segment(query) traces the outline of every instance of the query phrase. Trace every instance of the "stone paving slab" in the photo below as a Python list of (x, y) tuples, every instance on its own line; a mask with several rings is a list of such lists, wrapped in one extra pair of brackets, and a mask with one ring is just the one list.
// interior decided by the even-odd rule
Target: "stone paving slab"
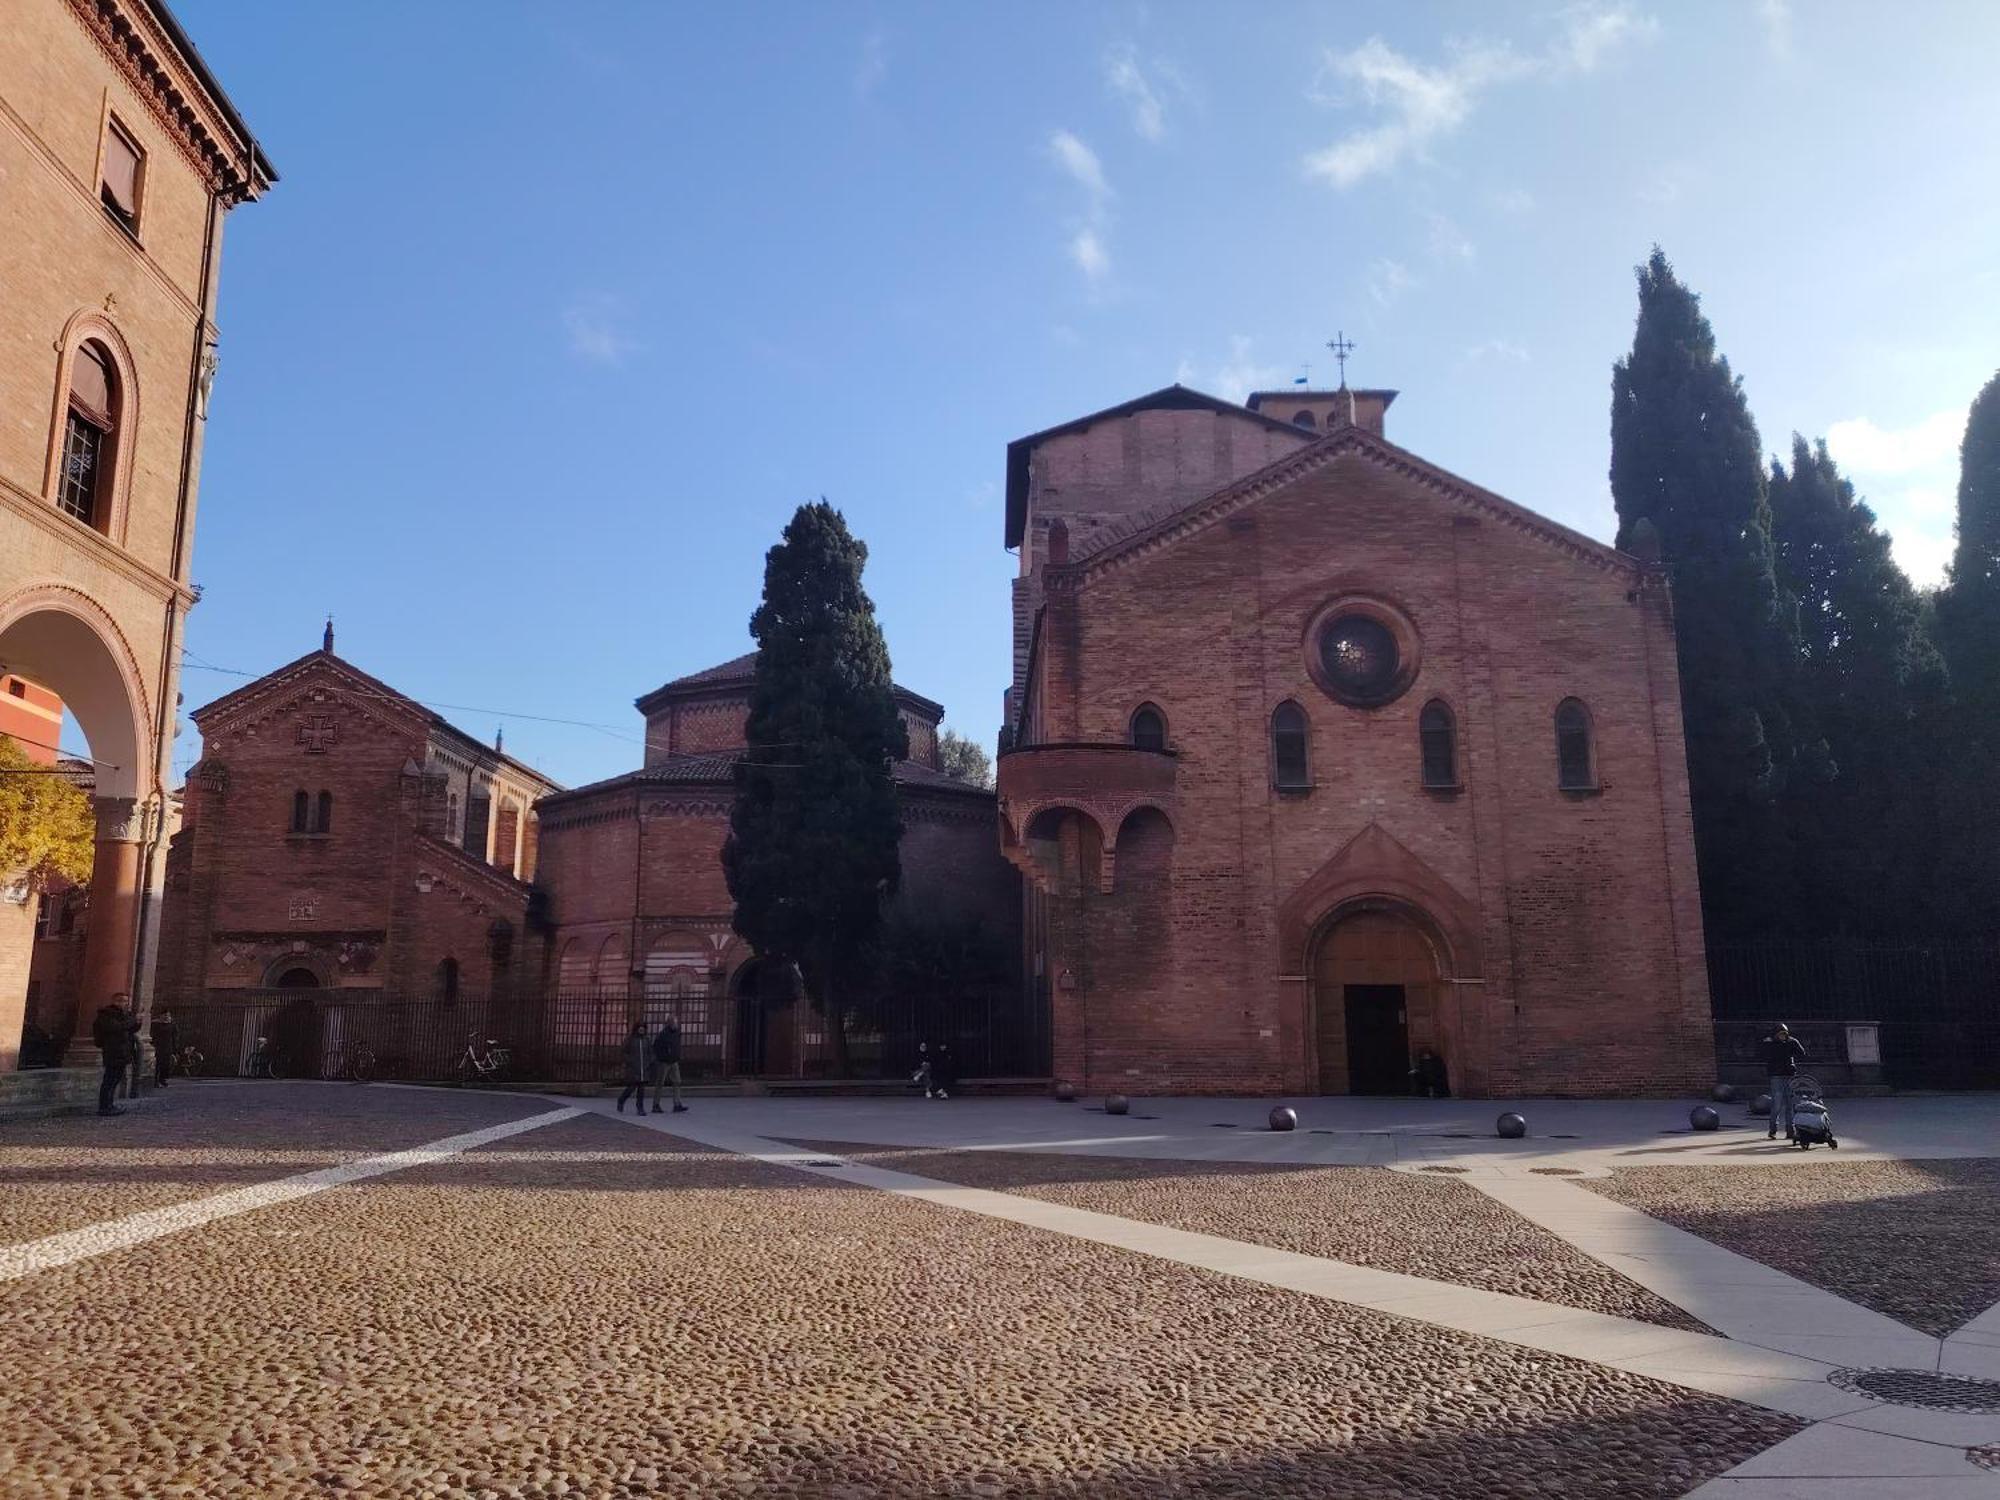
[[(610, 1119), (585, 1118), (548, 1126), (437, 1165), (342, 1188), (0, 1288), (11, 1335), (0, 1347), (0, 1495), (197, 1496), (453, 1495), (1049, 1496), (1496, 1497), (1678, 1496), (1798, 1430), (1794, 1421), (1639, 1377), (736, 1158)], [(145, 1288), (145, 1317), (102, 1319), (104, 1287)]]
[(1698, 1320), (1462, 1182), (1361, 1167), (1291, 1167), (1232, 1162), (1186, 1162), (1022, 1152), (901, 1150), (830, 1141), (799, 1141), (798, 1145), (921, 1175), (1310, 1255), (1689, 1330), (1704, 1328)]
[(177, 1082), (123, 1117), (67, 1116), (0, 1124), (0, 1244), (16, 1244), (118, 1217), (323, 1167), (543, 1112), (550, 1106), (538, 1097), (437, 1090), (409, 1090), (314, 1082)]
[(1581, 1186), (1934, 1336), (1942, 1336), (2000, 1303), (2000, 1160), (1850, 1161), (1827, 1158), (1763, 1168), (1693, 1166), (1626, 1168)]

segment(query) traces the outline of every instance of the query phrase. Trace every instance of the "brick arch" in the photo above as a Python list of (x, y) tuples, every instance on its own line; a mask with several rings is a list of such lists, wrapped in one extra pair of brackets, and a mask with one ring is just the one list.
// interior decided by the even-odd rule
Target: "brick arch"
[(112, 615), (83, 591), (66, 584), (47, 583), (26, 587), (0, 601), (0, 655), (16, 671), (58, 693), (81, 725), (97, 765), (97, 797), (140, 797), (157, 785), (155, 726), (143, 680), (130, 643)]
[(1452, 979), (1477, 979), (1484, 974), (1478, 910), (1453, 885), (1373, 823), (1289, 895), (1279, 910), (1279, 941), (1281, 973), (1305, 974), (1320, 935), (1341, 917), (1372, 905), (1409, 916), (1437, 947), (1441, 975)]

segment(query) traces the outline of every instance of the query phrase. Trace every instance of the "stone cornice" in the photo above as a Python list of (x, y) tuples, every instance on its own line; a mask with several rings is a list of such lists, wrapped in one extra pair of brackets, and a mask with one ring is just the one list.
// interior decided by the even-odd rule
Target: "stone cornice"
[(73, 14), (211, 192), (230, 205), (256, 197), (272, 180), (252, 139), (241, 138), (208, 88), (204, 86), (177, 40), (166, 33), (148, 6), (112, 0), (69, 0)]

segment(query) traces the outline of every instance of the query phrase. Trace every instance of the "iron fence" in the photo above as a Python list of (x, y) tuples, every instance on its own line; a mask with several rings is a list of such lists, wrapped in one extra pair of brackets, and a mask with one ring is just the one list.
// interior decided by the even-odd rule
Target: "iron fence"
[(1879, 1027), (1880, 1080), (1896, 1088), (2000, 1088), (2000, 941), (1899, 945), (1831, 942), (1711, 946), (1708, 967), (1720, 1058), (1724, 1063), (1741, 1053), (1747, 1061), (1757, 1036), (1776, 1020), (1792, 1025), (1827, 1062), (1847, 1062), (1844, 1050), (1851, 1028), (1869, 1025)]
[(796, 998), (714, 992), (610, 988), (569, 989), (534, 998), (408, 996), (380, 990), (237, 990), (155, 999), (155, 1013), (171, 1007), (181, 1048), (201, 1054), (200, 1072), (212, 1076), (246, 1076), (267, 1066), (282, 1077), (318, 1078), (350, 1077), (359, 1059), (375, 1078), (431, 1082), (486, 1077), (477, 1064), (498, 1045), (508, 1058), (494, 1080), (583, 1084), (615, 1081), (625, 1074), (624, 1045), (635, 1022), (652, 1038), (669, 1017), (680, 1027), (683, 1080), (711, 1083), (733, 1077), (882, 1080), (907, 1078), (917, 1065), (920, 1044), (951, 1046), (961, 1077), (1041, 1077), (1049, 1069), (1047, 1012), (1027, 1001), (999, 994), (872, 1002), (849, 1017), (843, 1071), (834, 1039), (817, 1009)]

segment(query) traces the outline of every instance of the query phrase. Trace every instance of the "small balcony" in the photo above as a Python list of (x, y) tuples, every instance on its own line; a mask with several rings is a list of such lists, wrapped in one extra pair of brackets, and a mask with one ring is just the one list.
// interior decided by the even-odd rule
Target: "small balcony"
[(1108, 890), (1119, 838), (1128, 818), (1142, 809), (1154, 809), (1172, 825), (1176, 819), (1177, 754), (1173, 751), (1140, 749), (1126, 743), (1064, 742), (1018, 747), (1000, 755), (997, 768), (1003, 853), (1033, 879), (1044, 880), (1050, 873), (1048, 859), (1037, 860), (1033, 846), (1057, 840), (1061, 824), (1075, 817), (1082, 858), (1103, 889)]

